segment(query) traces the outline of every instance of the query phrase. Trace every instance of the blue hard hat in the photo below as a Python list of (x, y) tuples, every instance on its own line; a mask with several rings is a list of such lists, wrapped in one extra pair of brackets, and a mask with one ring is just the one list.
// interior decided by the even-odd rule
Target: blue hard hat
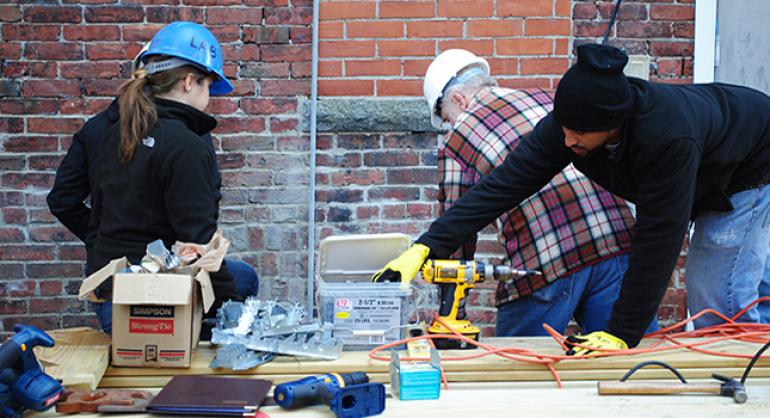
[[(142, 62), (147, 63), (148, 56), (161, 55), (175, 57), (187, 61), (193, 65), (209, 73), (214, 73), (218, 78), (210, 84), (209, 93), (213, 95), (227, 94), (233, 90), (233, 85), (228, 81), (223, 72), (223, 65), (222, 48), (212, 33), (204, 27), (194, 22), (178, 21), (169, 24), (156, 33), (152, 39), (148, 49), (141, 57)], [(174, 66), (167, 66), (163, 69), (170, 69)]]

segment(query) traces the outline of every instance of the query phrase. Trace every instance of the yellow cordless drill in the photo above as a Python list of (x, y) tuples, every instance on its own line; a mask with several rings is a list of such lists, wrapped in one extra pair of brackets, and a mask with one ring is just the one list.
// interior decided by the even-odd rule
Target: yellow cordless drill
[[(508, 281), (514, 278), (530, 275), (541, 275), (539, 271), (529, 271), (515, 270), (508, 266), (494, 266), (475, 261), (443, 260), (430, 259), (426, 261), (422, 268), (422, 276), (425, 282), (437, 284), (439, 288), (439, 296), (440, 302), (439, 315), (441, 319), (451, 330), (437, 321), (433, 322), (428, 329), (429, 334), (453, 334), (453, 330), (467, 337), (478, 341), (480, 329), (466, 319), (465, 303), (469, 290), (487, 278), (502, 281)], [(443, 338), (433, 340), (438, 349), (467, 349), (476, 347), (458, 339), (448, 339)]]

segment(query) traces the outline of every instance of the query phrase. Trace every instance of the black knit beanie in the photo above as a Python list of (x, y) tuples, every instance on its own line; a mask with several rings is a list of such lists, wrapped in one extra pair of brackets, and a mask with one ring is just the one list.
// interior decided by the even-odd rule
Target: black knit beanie
[(577, 47), (578, 61), (565, 74), (559, 83), (556, 91), (554, 103), (554, 116), (561, 125), (574, 130), (589, 132), (610, 130), (620, 126), (632, 104), (631, 91), (623, 69), (628, 61), (628, 56), (620, 49), (606, 45), (594, 44), (587, 44)]

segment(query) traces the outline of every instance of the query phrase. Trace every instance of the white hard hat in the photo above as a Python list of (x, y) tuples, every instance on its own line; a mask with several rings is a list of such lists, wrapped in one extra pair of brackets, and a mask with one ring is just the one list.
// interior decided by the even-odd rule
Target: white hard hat
[(135, 73), (137, 69), (145, 67), (141, 59), (145, 52), (149, 49), (150, 45), (151, 42), (146, 42), (143, 46), (139, 52), (134, 58), (132, 62), (131, 74), (133, 75)]
[(471, 65), (476, 64), (481, 65), (488, 76), (490, 72), (490, 68), (488, 62), (483, 58), (477, 56), (470, 51), (459, 49), (450, 49), (443, 52), (436, 57), (429, 66), (426, 72), (423, 86), (424, 96), (427, 102), (431, 116), (431, 122), (434, 127), (438, 128), (442, 127), (443, 121), (436, 111), (436, 103), (442, 96), (445, 88), (450, 81), (465, 68)]

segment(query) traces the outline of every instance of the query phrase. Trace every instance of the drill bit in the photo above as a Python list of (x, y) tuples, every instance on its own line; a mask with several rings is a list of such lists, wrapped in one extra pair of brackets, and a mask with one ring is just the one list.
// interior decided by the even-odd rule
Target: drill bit
[(509, 281), (515, 278), (533, 275), (542, 275), (542, 272), (535, 270), (519, 270), (511, 268), (510, 266), (500, 265), (495, 266), (487, 265), (485, 268), (485, 277), (492, 277), (499, 281)]

